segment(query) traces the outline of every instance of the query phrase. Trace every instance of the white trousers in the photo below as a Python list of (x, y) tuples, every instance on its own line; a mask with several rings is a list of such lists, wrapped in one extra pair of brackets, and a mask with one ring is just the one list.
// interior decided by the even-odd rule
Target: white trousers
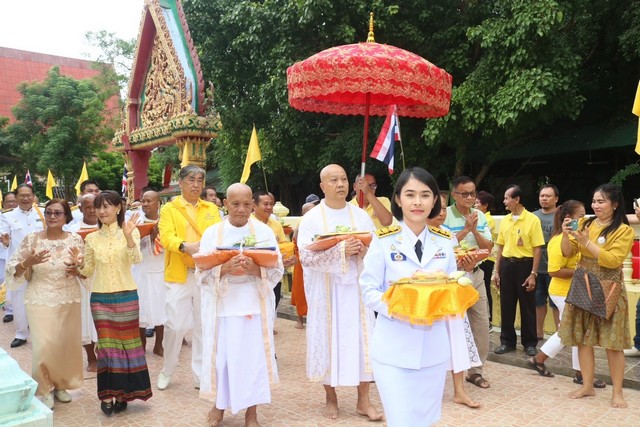
[[(557, 331), (547, 340), (540, 350), (545, 354), (551, 358), (554, 358), (565, 346), (561, 344), (561, 340)], [(560, 317), (561, 319), (565, 306), (565, 296), (549, 295), (554, 304), (558, 307)], [(577, 346), (572, 346), (572, 366), (574, 370), (580, 370)]]
[[(264, 348), (264, 341), (260, 314), (249, 317), (218, 317), (217, 322), (218, 335), (216, 359), (217, 391), (215, 407), (222, 410), (230, 409), (233, 414), (252, 406), (271, 403), (271, 394), (269, 376)], [(278, 369), (274, 363), (272, 369)]]
[(189, 270), (185, 284), (165, 282), (166, 292), (166, 319), (163, 342), (164, 354), (164, 363), (162, 372), (169, 377), (175, 372), (178, 365), (178, 359), (182, 345), (182, 340), (187, 332), (192, 328), (192, 369), (195, 381), (199, 385), (202, 366), (202, 334), (200, 290), (193, 272)]
[(446, 375), (448, 367), (448, 362), (416, 370), (402, 368), (381, 363), (372, 359), (372, 365), (378, 391), (383, 405), (388, 427), (425, 427), (437, 422), (440, 418)]
[(25, 340), (29, 339), (29, 328), (27, 315), (24, 301), (24, 297), (26, 289), (26, 283), (17, 290), (12, 290), (7, 292), (7, 298), (11, 303), (11, 311), (7, 310), (5, 314), (13, 314), (14, 318), (13, 322), (16, 330), (15, 338)]

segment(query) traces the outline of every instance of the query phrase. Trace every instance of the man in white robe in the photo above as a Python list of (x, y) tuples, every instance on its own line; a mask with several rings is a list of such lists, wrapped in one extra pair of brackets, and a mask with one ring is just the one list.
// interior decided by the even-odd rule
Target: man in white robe
[(166, 320), (165, 306), (166, 302), (166, 290), (164, 284), (164, 250), (159, 241), (157, 224), (159, 219), (160, 197), (156, 191), (146, 191), (141, 197), (141, 208), (142, 212), (138, 219), (138, 224), (157, 223), (151, 233), (140, 240), (140, 248), (142, 255), (142, 263), (132, 266), (132, 272), (138, 288), (139, 304), (139, 321), (140, 335), (143, 346), (146, 350), (146, 329), (152, 329), (155, 333), (155, 341), (153, 353), (160, 356), (164, 354), (162, 343), (164, 335), (164, 324)]
[[(81, 313), (82, 335), (82, 343), (87, 356), (87, 371), (92, 372), (97, 372), (97, 359), (95, 351), (95, 344), (97, 341), (97, 333), (91, 312), (90, 299), (93, 277), (82, 279), (83, 286), (80, 287), (81, 291)], [(80, 221), (71, 223), (67, 225), (67, 231), (76, 232), (91, 230), (96, 230), (99, 228), (97, 214), (94, 204), (95, 194), (88, 192), (80, 197), (79, 202), (79, 210), (82, 214)]]
[(273, 327), (275, 315), (275, 302), (272, 290), (283, 276), (283, 265), (274, 234), (268, 226), (250, 217), (253, 206), (252, 191), (247, 185), (236, 183), (227, 188), (227, 197), (224, 202), (228, 214), (223, 221), (208, 228), (203, 235), (200, 246), (199, 254), (211, 253), (216, 247), (235, 245), (251, 234), (262, 247), (273, 247), (278, 255), (277, 266), (268, 268), (259, 266), (251, 258), (240, 253), (225, 263), (205, 271), (198, 271), (199, 281), (202, 286), (203, 364), (202, 368), (200, 396), (216, 402), (209, 414), (208, 425), (217, 426), (222, 422), (224, 411), (228, 408), (234, 414), (246, 408), (245, 421), (246, 426), (257, 426), (257, 404), (271, 403), (271, 385), (279, 382), (273, 340)]
[(306, 249), (315, 236), (335, 232), (337, 226), (348, 227), (352, 231), (370, 232), (376, 229), (365, 210), (346, 202), (350, 184), (346, 173), (341, 166), (332, 164), (325, 167), (320, 174), (321, 188), (326, 197), (302, 218), (298, 233), (298, 244), (300, 259), (305, 271), (305, 292), (308, 304), (307, 325), (307, 376), (313, 381), (322, 381), (326, 395), (326, 405), (322, 414), (327, 418), (334, 419), (338, 417), (338, 405), (335, 386), (358, 386), (357, 412), (374, 420), (382, 419), (382, 414), (373, 407), (369, 399), (369, 386), (373, 379), (369, 356), (369, 346), (374, 320), (374, 312), (363, 305), (358, 280), (366, 248), (361, 241), (354, 238), (347, 239), (326, 250), (317, 251)]

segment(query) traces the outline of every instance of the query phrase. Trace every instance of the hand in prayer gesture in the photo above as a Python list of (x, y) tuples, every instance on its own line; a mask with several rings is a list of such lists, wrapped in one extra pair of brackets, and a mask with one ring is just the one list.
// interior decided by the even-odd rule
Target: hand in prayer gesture
[(64, 261), (64, 264), (67, 266), (65, 270), (67, 275), (80, 276), (79, 268), (82, 268), (84, 264), (84, 255), (81, 250), (77, 247), (70, 247), (69, 250), (69, 254), (70, 256), (68, 261)]
[(351, 237), (345, 241), (345, 252), (347, 256), (360, 255), (365, 251), (365, 247), (361, 240)]
[(238, 254), (222, 265), (221, 270), (221, 276), (228, 274), (253, 275), (257, 277), (261, 277), (260, 268), (251, 258), (246, 256), (242, 254)]
[(459, 270), (463, 270), (469, 272), (473, 270), (477, 263), (476, 255), (467, 253), (463, 258), (458, 260), (457, 262), (458, 268)]
[(43, 263), (48, 261), (50, 257), (49, 251), (47, 250), (36, 251), (35, 249), (31, 249), (31, 250), (21, 263), (23, 266), (30, 267), (37, 264)]
[(0, 239), (3, 245), (8, 247), (10, 243), (10, 235), (7, 233), (3, 233), (5, 234), (0, 235)]

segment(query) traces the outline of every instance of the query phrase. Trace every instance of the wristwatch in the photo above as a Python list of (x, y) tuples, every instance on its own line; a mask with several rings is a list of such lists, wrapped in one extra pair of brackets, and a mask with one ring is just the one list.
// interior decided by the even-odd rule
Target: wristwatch
[(534, 275), (537, 279), (538, 273), (534, 271), (533, 271), (531, 271), (531, 275)]
[(184, 253), (185, 246), (185, 242), (181, 242), (178, 248), (180, 252), (183, 252)]

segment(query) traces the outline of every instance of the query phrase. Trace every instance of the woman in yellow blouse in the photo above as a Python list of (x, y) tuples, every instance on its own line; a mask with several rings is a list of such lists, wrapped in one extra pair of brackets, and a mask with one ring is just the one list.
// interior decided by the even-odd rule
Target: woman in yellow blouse
[(86, 237), (84, 256), (72, 251), (78, 261), (79, 272), (84, 276), (95, 275), (91, 296), (91, 309), (99, 340), (96, 345), (98, 373), (97, 393), (101, 403), (101, 409), (107, 416), (125, 410), (128, 402), (137, 399), (148, 400), (152, 395), (148, 370), (139, 332), (138, 305), (138, 295), (131, 271), (131, 265), (141, 263), (140, 236), (135, 224), (139, 214), (132, 215), (128, 222), (124, 221), (125, 209), (120, 195), (113, 191), (104, 191), (95, 198), (94, 205), (97, 211), (100, 229)]
[[(583, 222), (578, 231), (572, 231), (569, 217), (563, 221), (563, 234), (561, 244), (563, 256), (570, 257), (580, 253), (580, 259), (577, 266), (593, 273), (601, 280), (622, 281), (622, 263), (629, 253), (633, 244), (634, 232), (628, 223), (624, 210), (624, 200), (620, 187), (613, 184), (603, 184), (594, 191), (591, 206), (596, 216)], [(624, 284), (614, 313), (607, 321), (568, 303), (563, 313), (559, 334), (564, 345), (578, 346), (579, 358), (583, 379), (581, 388), (571, 393), (570, 397), (575, 399), (596, 394), (593, 385), (595, 363), (594, 346), (606, 348), (613, 388), (611, 406), (618, 408), (628, 407), (623, 397), (622, 385), (625, 363), (623, 349), (628, 348), (631, 341), (628, 317), (628, 300)]]

